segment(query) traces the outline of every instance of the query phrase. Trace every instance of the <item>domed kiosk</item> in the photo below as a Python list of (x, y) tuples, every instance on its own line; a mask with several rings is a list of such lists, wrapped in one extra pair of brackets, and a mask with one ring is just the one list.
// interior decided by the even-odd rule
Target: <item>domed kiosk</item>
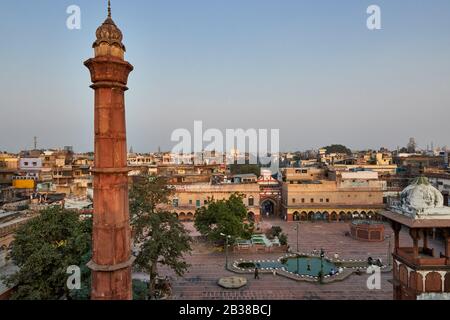
[(440, 191), (438, 190), (430, 184), (427, 178), (423, 177), (419, 177), (401, 193), (399, 205), (393, 207), (396, 212), (410, 217), (414, 219), (436, 219), (445, 218), (450, 219), (450, 207), (444, 207), (444, 198)]
[[(393, 254), (393, 270), (394, 300), (421, 300), (450, 299), (450, 208), (443, 205), (444, 201), (441, 193), (429, 183), (428, 179), (424, 177), (418, 177), (411, 185), (404, 189), (398, 201), (391, 201), (389, 210), (380, 214), (390, 221), (395, 234), (395, 248)], [(412, 240), (412, 246), (407, 247), (405, 243), (400, 243), (400, 230), (406, 227)], [(429, 238), (431, 233), (436, 233), (440, 236), (436, 239), (443, 242), (442, 247), (437, 241), (433, 241), (433, 245), (430, 245)]]

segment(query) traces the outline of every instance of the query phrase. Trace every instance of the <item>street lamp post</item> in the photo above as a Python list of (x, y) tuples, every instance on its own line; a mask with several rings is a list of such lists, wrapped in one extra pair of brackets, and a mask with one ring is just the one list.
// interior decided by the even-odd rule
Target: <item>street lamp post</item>
[(222, 233), (220, 235), (224, 237), (225, 237), (226, 241), (225, 248), (225, 256), (226, 254), (225, 261), (225, 269), (228, 270), (228, 252), (229, 240), (231, 237), (230, 235), (226, 235)]
[(321, 267), (320, 278), (320, 282), (323, 283), (323, 276), (324, 278), (323, 269), (323, 260), (325, 256), (325, 252), (322, 248), (320, 253), (321, 263)]
[(297, 253), (297, 274), (299, 274), (299, 230), (300, 224), (301, 223), (297, 222), (296, 230), (297, 236), (297, 245), (296, 249)]
[(388, 240), (389, 241), (388, 246), (388, 253), (387, 260), (388, 266), (391, 266), (392, 260), (391, 262), (392, 254), (392, 246), (391, 242), (392, 236), (390, 236)]

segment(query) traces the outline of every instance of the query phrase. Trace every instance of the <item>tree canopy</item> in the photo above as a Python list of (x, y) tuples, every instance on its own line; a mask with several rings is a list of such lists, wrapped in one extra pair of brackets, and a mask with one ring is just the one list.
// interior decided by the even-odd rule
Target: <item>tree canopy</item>
[(343, 145), (337, 144), (333, 144), (333, 145), (325, 147), (326, 151), (327, 154), (334, 153), (341, 153), (349, 155), (353, 154), (352, 153), (352, 151), (350, 149)]
[(229, 167), (231, 174), (235, 175), (236, 174), (254, 174), (258, 177), (260, 176), (261, 172), (261, 168), (259, 165), (253, 164), (230, 164)]
[(86, 254), (90, 251), (92, 226), (91, 220), (82, 221), (77, 213), (59, 208), (52, 208), (42, 211), (40, 215), (30, 220), (18, 229), (11, 247), (11, 257), (14, 263), (19, 267), (19, 271), (5, 279), (7, 285), (17, 288), (13, 294), (12, 299), (25, 300), (55, 300), (70, 296), (70, 292), (66, 285), (69, 274), (66, 273), (69, 266), (82, 266), (86, 261)]
[(155, 281), (158, 274), (158, 266), (165, 265), (172, 269), (177, 275), (182, 276), (187, 270), (189, 266), (185, 261), (183, 255), (191, 251), (191, 244), (192, 240), (184, 226), (173, 213), (164, 211), (158, 209), (158, 205), (167, 203), (170, 195), (172, 191), (163, 178), (155, 178), (145, 175), (137, 179), (132, 188), (130, 195), (130, 207), (132, 224), (136, 249), (136, 253), (135, 268), (150, 275), (150, 289), (149, 293), (151, 297), (154, 295)]
[(208, 205), (197, 209), (195, 219), (195, 226), (199, 232), (210, 240), (215, 242), (224, 240), (224, 237), (220, 234), (230, 235), (233, 241), (239, 238), (249, 238), (251, 226), (246, 223), (247, 215), (247, 210), (243, 201), (243, 196), (238, 194), (234, 194), (227, 200), (217, 200), (211, 199), (208, 203)]

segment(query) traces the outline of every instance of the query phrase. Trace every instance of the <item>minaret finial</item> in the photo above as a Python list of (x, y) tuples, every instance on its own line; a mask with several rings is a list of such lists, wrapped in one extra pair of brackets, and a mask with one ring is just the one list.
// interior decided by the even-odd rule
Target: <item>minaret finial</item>
[(111, 18), (111, 2), (112, 1), (108, 0), (108, 17)]

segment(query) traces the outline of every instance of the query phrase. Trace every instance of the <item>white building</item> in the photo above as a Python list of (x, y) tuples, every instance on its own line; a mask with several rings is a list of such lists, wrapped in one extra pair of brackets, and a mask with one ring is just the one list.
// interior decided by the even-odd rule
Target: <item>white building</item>
[(19, 163), (19, 169), (21, 173), (26, 175), (28, 176), (39, 177), (39, 175), (43, 167), (42, 160), (41, 158), (28, 157), (26, 158), (20, 158)]

